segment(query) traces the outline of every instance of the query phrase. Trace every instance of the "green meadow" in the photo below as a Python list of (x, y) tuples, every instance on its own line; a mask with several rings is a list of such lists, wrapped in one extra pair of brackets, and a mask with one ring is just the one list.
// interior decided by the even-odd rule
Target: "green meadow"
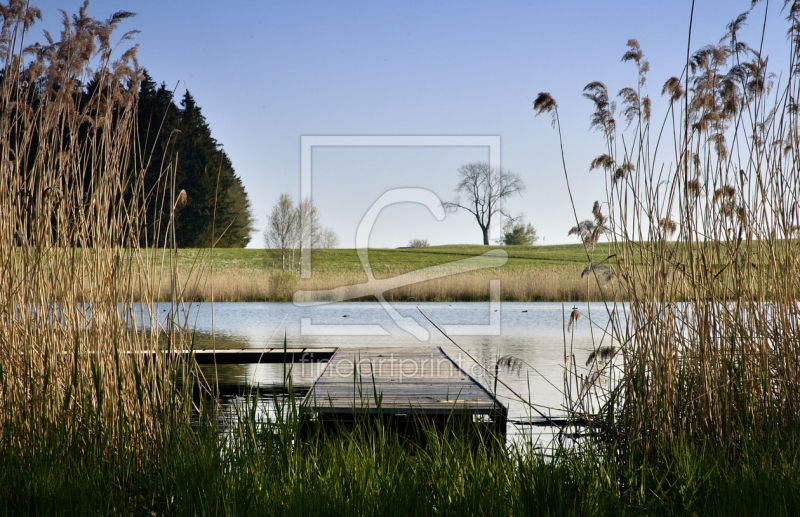
[[(368, 250), (371, 267), (377, 272), (411, 271), (477, 256), (495, 249), (504, 249), (508, 254), (508, 262), (502, 267), (506, 269), (521, 267), (584, 267), (588, 263), (587, 254), (581, 243), (568, 245), (528, 246), (445, 245), (420, 248), (402, 248), (398, 249), (372, 248)], [(213, 265), (214, 269), (271, 270), (280, 269), (280, 252), (276, 250), (216, 248), (212, 253), (206, 249), (180, 249), (178, 253), (178, 267), (189, 268), (201, 262), (207, 267)], [(320, 249), (312, 251), (312, 272), (361, 272), (363, 268), (355, 249)], [(601, 244), (590, 255), (597, 260), (604, 257)]]

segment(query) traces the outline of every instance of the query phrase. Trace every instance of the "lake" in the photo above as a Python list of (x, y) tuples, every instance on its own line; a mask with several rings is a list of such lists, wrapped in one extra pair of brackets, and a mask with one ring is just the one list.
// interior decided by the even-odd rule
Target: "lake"
[[(514, 356), (528, 364), (517, 371), (500, 370), (499, 377), (533, 403), (558, 414), (563, 402), (562, 393), (566, 337), (567, 355), (571, 348), (580, 372), (587, 373), (583, 365), (595, 346), (610, 344), (608, 335), (604, 333), (608, 320), (604, 303), (580, 304), (578, 308), (582, 316), (569, 334), (565, 330), (572, 306), (559, 303), (490, 303), (468, 302), (433, 303), (395, 302), (391, 304), (399, 318), (411, 318), (414, 334), (400, 328), (390, 314), (377, 302), (334, 303), (314, 306), (298, 306), (292, 303), (269, 303), (243, 302), (236, 303), (203, 303), (185, 307), (188, 316), (183, 322), (196, 332), (196, 348), (257, 348), (283, 346), (284, 333), (289, 347), (352, 347), (387, 346), (440, 347), (463, 369), (491, 390), (495, 387), (493, 379), (433, 327), (417, 309), (423, 310), (437, 325), (445, 328), (454, 340), (492, 371), (499, 357)], [(281, 385), (283, 366), (271, 364), (255, 365), (220, 365), (216, 370), (220, 384), (231, 385), (255, 384), (264, 387)], [(299, 389), (309, 388), (324, 365), (320, 364), (296, 364), (291, 367), (292, 383)], [(532, 412), (502, 385), (497, 385), (499, 399), (509, 408), (509, 419), (523, 419)], [(169, 304), (161, 304), (158, 309), (163, 318), (168, 314)], [(207, 376), (213, 380), (216, 371), (213, 367), (204, 367)]]

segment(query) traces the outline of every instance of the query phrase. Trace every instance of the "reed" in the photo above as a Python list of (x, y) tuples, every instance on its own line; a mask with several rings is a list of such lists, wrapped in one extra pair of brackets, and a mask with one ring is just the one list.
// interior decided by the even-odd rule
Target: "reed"
[[(667, 111), (657, 120), (645, 87), (649, 65), (637, 40), (629, 40), (623, 60), (633, 65), (633, 85), (618, 92), (624, 126), (617, 123), (613, 93), (603, 82), (593, 81), (583, 90), (593, 109), (589, 125), (603, 137), (603, 152), (590, 166), (606, 173), (606, 192), (594, 209), (600, 211), (611, 244), (606, 264), (617, 279), (621, 302), (606, 304), (612, 323), (604, 342), (617, 350), (614, 360), (592, 363), (590, 381), (601, 371), (612, 371), (617, 385), (610, 390), (596, 387), (592, 397), (586, 396), (586, 380), (575, 373), (570, 391), (576, 412), (593, 412), (602, 407), (610, 437), (624, 450), (635, 445), (650, 450), (652, 459), (661, 444), (712, 443), (740, 454), (742, 441), (779, 429), (795, 437), (800, 407), (798, 335), (798, 259), (800, 255), (798, 197), (798, 100), (800, 91), (796, 65), (800, 52), (800, 3), (788, 1), (786, 9), (790, 52), (780, 80), (771, 74), (762, 51), (739, 40), (739, 31), (748, 16), (759, 16), (764, 5), (754, 1), (751, 9), (729, 24), (721, 42), (688, 53), (684, 71), (665, 82), (662, 92)], [(557, 104), (550, 94), (541, 93), (535, 104), (536, 113), (550, 114), (560, 133)], [(600, 291), (605, 293), (603, 274), (597, 269), (590, 271)], [(575, 207), (577, 213), (590, 207)]]
[[(11, 0), (2, 7), (0, 106), (0, 280), (0, 432), (6, 448), (14, 447), (31, 454), (54, 433), (69, 437), (72, 448), (109, 460), (114, 454), (136, 454), (151, 442), (163, 439), (165, 420), (187, 418), (189, 406), (177, 383), (188, 373), (182, 365), (171, 364), (163, 355), (143, 364), (127, 353), (185, 345), (186, 335), (168, 325), (156, 324), (157, 312), (149, 310), (161, 277), (172, 278), (173, 301), (176, 283), (169, 253), (165, 264), (154, 263), (141, 249), (147, 202), (162, 202), (166, 181), (153, 188), (145, 185), (142, 165), (147, 156), (134, 139), (138, 90), (142, 71), (136, 60), (136, 46), (120, 51), (114, 50), (134, 35), (131, 31), (118, 38), (116, 29), (133, 14), (120, 11), (104, 22), (89, 16), (86, 3), (72, 19), (65, 13), (60, 37), (32, 46), (27, 34), (41, 12), (23, 0)], [(126, 436), (136, 436), (125, 451), (114, 444)], [(149, 321), (154, 332), (142, 332), (141, 321)]]

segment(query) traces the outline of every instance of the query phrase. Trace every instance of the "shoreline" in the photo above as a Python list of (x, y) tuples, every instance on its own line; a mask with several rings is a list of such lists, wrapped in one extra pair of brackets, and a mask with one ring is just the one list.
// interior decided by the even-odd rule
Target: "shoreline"
[[(612, 282), (600, 289), (594, 279), (588, 276), (581, 278), (582, 268), (570, 266), (532, 267), (524, 266), (456, 274), (386, 290), (383, 295), (388, 302), (484, 302), (490, 300), (490, 281), (500, 280), (500, 300), (506, 302), (563, 302), (610, 301), (620, 298), (617, 284)], [(291, 302), (296, 291), (327, 291), (367, 283), (367, 277), (363, 272), (333, 271), (315, 272), (311, 279), (300, 279), (296, 274), (273, 271), (227, 268), (214, 270), (213, 277), (205, 270), (178, 270), (179, 295), (187, 302), (249, 302)], [(156, 290), (158, 301), (168, 301), (170, 297), (170, 281), (162, 276)], [(331, 297), (331, 293), (324, 293), (320, 301), (341, 302), (376, 301), (374, 296), (353, 297), (345, 300), (325, 299), (324, 295)], [(395, 277), (406, 272), (376, 275), (378, 279)]]

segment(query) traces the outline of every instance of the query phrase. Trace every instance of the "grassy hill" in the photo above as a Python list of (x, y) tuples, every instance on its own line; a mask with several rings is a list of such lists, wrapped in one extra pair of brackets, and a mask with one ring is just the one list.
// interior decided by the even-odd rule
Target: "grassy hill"
[[(381, 248), (369, 250), (370, 265), (377, 272), (404, 272), (481, 255), (492, 249), (505, 249), (510, 257), (503, 269), (537, 266), (542, 267), (584, 267), (588, 262), (586, 252), (581, 244), (568, 245), (536, 246), (507, 246), (451, 245), (422, 248), (391, 249)], [(280, 266), (280, 257), (278, 251), (258, 249), (214, 249), (213, 261), (209, 261), (209, 250), (181, 249), (179, 253), (179, 267), (186, 268), (202, 259), (206, 267), (213, 263), (214, 269), (269, 270)], [(312, 267), (314, 272), (359, 272), (363, 270), (355, 249), (325, 249), (312, 251)], [(606, 256), (603, 244), (596, 246), (593, 256), (595, 261), (601, 260)]]

